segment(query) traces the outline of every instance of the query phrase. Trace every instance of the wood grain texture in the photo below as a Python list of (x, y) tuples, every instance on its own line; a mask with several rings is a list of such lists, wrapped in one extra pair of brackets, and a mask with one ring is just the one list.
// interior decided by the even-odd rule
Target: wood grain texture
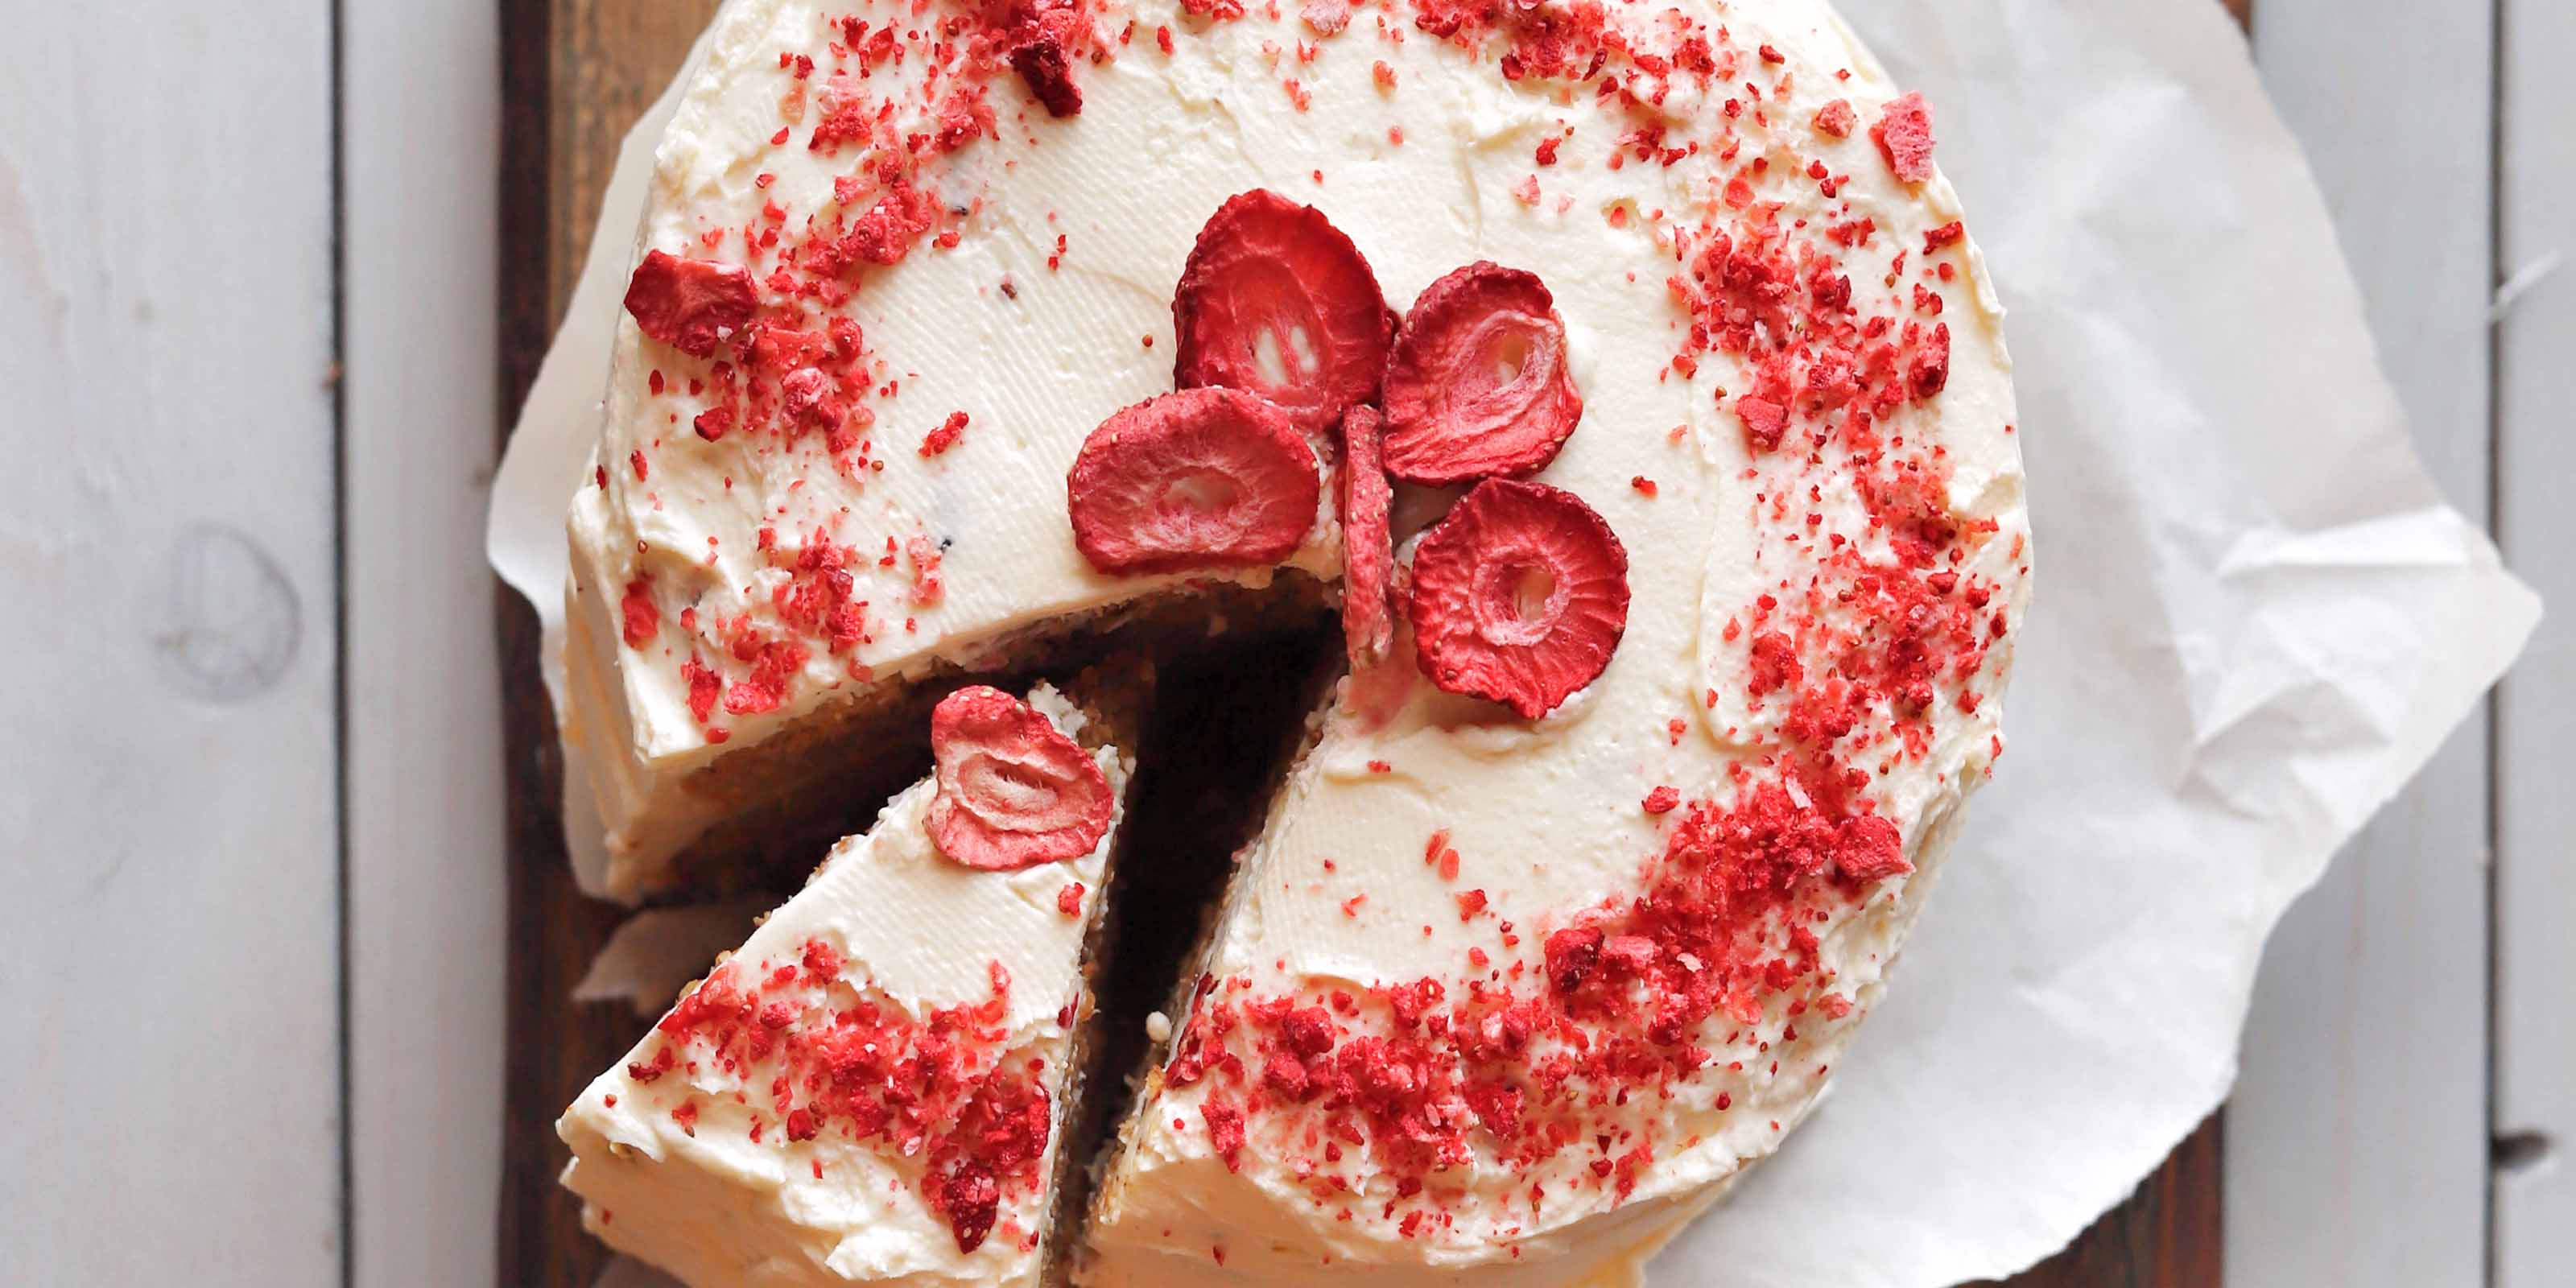
[(335, 551), (333, 52), (325, 9), (308, 3), (14, 5), (0, 72), (0, 354), (9, 389), (0, 427), (0, 592), (11, 628), (0, 658), (11, 681), (0, 720), (0, 1022), (11, 1037), (0, 1142), (0, 1281), (33, 1284), (339, 1284), (342, 1271), (338, 581)]
[(2097, 1221), (2063, 1251), (2004, 1283), (2006, 1288), (2215, 1288), (2223, 1282), (2221, 1222), (2222, 1119), (2214, 1114), (2195, 1130), (2156, 1173), (2144, 1180), (2132, 1198)]
[(493, 1179), (500, 1169), (500, 1139), (455, 1124), (488, 1122), (502, 1096), (504, 866), (497, 662), (485, 604), (491, 576), (479, 554), (495, 454), (471, 432), (495, 406), (495, 228), (456, 211), (490, 208), (498, 181), (496, 14), (486, 6), (350, 4), (341, 27), (344, 412), (343, 503), (347, 814), (351, 1280), (358, 1285), (467, 1284), (486, 1275), (494, 1260)]
[(2556, 1288), (2576, 1269), (2576, 1012), (2568, 993), (2576, 974), (2576, 941), (2566, 924), (2576, 905), (2576, 869), (2568, 837), (2576, 834), (2576, 795), (2566, 789), (2566, 735), (2576, 724), (2576, 591), (2576, 511), (2567, 506), (2566, 487), (2576, 476), (2576, 439), (2567, 432), (2576, 390), (2576, 228), (2576, 80), (2566, 73), (2576, 54), (2576, 7), (2563, 0), (2506, 0), (2502, 8), (2498, 276), (2512, 285), (2497, 328), (2496, 522), (2505, 553), (2553, 610), (2496, 696), (2495, 1015), (2496, 1032), (2493, 1281), (2495, 1288)]
[[(564, 857), (556, 811), (560, 770), (550, 713), (538, 677), (535, 616), (504, 587), (499, 602), (510, 787), (510, 1033), (500, 1257), (502, 1281), (587, 1286), (605, 1257), (579, 1228), (577, 1205), (554, 1184), (565, 1155), (552, 1130), (553, 1117), (596, 1071), (623, 1053), (644, 1026), (615, 1008), (574, 1008), (562, 1001), (618, 917), (574, 891)], [(593, 219), (625, 129), (668, 82), (717, 0), (503, 0), (504, 140), (502, 227), (544, 230), (501, 268), (502, 376), (505, 409), (522, 397), (580, 269)], [(2220, 1281), (2220, 1136), (2213, 1117), (2126, 1203), (2106, 1215), (2060, 1255), (2009, 1282), (2010, 1288), (2216, 1288)], [(2221, 0), (2242, 19), (2250, 0)]]
[[(2285, 916), (2268, 944), (2247, 1025), (2228, 1141), (2227, 1265), (2247, 1283), (2391, 1288), (2481, 1283), (2485, 1274), (2488, 1110), (2488, 875), (2487, 716), (2475, 712)], [(2431, 477), (2473, 523), (2486, 518), (2493, 463), (2489, 436), (2493, 25), (2488, 4), (2447, 5), (2436, 23), (2418, 5), (2348, 0), (2262, 0), (2254, 41), (2257, 64), (2285, 122), (2302, 142), (2360, 286), (2366, 317)]]

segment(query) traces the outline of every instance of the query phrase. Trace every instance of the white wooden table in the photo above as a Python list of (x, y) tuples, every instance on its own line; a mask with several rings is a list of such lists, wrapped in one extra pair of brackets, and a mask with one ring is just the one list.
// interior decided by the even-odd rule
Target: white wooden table
[[(64, 5), (8, 0), (12, 45), (0, 58), (0, 450), (0, 594), (13, 610), (0, 661), (13, 689), (0, 756), (0, 836), (14, 895), (0, 909), (0, 1014), (20, 1040), (0, 1118), (0, 1279), (33, 1283), (464, 1284), (490, 1280), (503, 977), (500, 771), (491, 583), (478, 544), (493, 447), (498, 65), (493, 6), (265, 0)], [(2576, 938), (2576, 795), (2560, 783), (2576, 718), (2576, 626), (2554, 619), (2491, 704), (2288, 916), (2265, 962), (2226, 1134), (2226, 1261), (2236, 1284), (2559, 1286), (2576, 1280)], [(2576, 5), (2564, 0), (2259, 0), (2254, 50), (2287, 120), (2307, 143), (2425, 457), (2459, 506), (2492, 523), (2510, 559), (2558, 606), (2576, 602), (2576, 289), (2576, 125)]]

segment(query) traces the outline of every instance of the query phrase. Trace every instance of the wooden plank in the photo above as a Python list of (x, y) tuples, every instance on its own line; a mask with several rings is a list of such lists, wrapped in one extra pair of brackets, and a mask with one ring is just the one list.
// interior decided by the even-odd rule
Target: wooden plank
[[(2006, 1282), (2010, 1288), (2219, 1288), (2225, 1276), (2223, 1120), (2228, 1116), (2224, 1110), (2205, 1121), (2144, 1181), (2130, 1199), (2105, 1214), (2061, 1252)], [(2220, 0), (2227, 10), (2251, 34), (2253, 0)], [(2266, 0), (2267, 7), (2287, 0)]]
[(341, 1278), (338, 758), (334, 508), (332, 48), (322, 6), (159, 4), (15, 6), (9, 71), (0, 76), (0, 350), (9, 354), (9, 408), (0, 414), (0, 590), (10, 607), (8, 735), (0, 747), (0, 824), (12, 887), (0, 910), (0, 1012), (14, 1041), (0, 1133), (0, 1244), (18, 1282), (333, 1284)]
[[(2487, 1014), (2486, 721), (2474, 717), (2284, 918), (2265, 955), (2230, 1111), (2226, 1165), (2226, 1265), (2245, 1284), (2472, 1285), (2484, 1277)], [(2492, 26), (2487, 5), (2449, 5), (2438, 23), (2401, 0), (2263, 0), (2254, 29), (2257, 61), (2286, 121), (2306, 146), (2366, 300), (2368, 317), (2432, 474), (2473, 520), (2484, 518), (2490, 477), (2488, 288)]]
[(2222, 1120), (2215, 1113), (2190, 1135), (2129, 1200), (2105, 1215), (2060, 1253), (2004, 1283), (2006, 1288), (2217, 1288), (2223, 1281), (2221, 1224)]
[(2557, 613), (2539, 629), (2522, 663), (2499, 690), (2497, 715), (2496, 1024), (2495, 1127), (2499, 1143), (2492, 1256), (2496, 1288), (2552, 1288), (2567, 1281), (2576, 1262), (2576, 1017), (2570, 1017), (2569, 980), (2576, 980), (2576, 942), (2566, 924), (2576, 905), (2576, 871), (2568, 838), (2576, 835), (2576, 799), (2564, 782), (2571, 760), (2565, 737), (2576, 724), (2576, 594), (2576, 515), (2564, 492), (2576, 475), (2576, 441), (2568, 435), (2568, 409), (2576, 404), (2576, 288), (2576, 186), (2576, 83), (2565, 70), (2576, 54), (2576, 7), (2559, 0), (2506, 0), (2501, 29), (2499, 263), (2512, 287), (2498, 328), (2497, 523), (2507, 554)]
[(349, 5), (342, 24), (345, 409), (351, 432), (344, 455), (348, 823), (352, 1282), (359, 1285), (463, 1284), (487, 1277), (494, 1263), (493, 1203), (501, 1143), (487, 1128), (501, 1099), (504, 876), (497, 661), (487, 613), (492, 578), (477, 556), (494, 454), (479, 426), (496, 408), (493, 202), (497, 179), (497, 24), (492, 8), (478, 5)]
[[(640, 1037), (643, 1024), (619, 1007), (570, 1005), (570, 990), (619, 918), (617, 910), (584, 898), (574, 887), (563, 848), (558, 807), (562, 771), (551, 714), (540, 680), (537, 621), (525, 602), (497, 583), (507, 764), (507, 1051), (497, 1260), (500, 1282), (588, 1286), (607, 1259), (602, 1248), (580, 1230), (578, 1205), (554, 1182), (566, 1156), (552, 1129), (553, 1119), (588, 1080)], [(500, 7), (503, 129), (501, 227), (541, 230), (499, 265), (501, 433), (505, 436), (579, 275), (589, 236), (624, 132), (670, 81), (717, 0), (505, 0)]]

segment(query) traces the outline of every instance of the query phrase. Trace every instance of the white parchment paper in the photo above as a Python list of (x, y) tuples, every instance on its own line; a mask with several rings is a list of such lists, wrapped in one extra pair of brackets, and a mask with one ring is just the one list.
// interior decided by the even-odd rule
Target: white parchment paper
[[(2009, 747), (1888, 993), (1821, 1109), (1786, 1148), (1652, 1266), (1651, 1284), (1916, 1288), (2011, 1273), (2054, 1251), (2125, 1194), (2225, 1095), (2263, 937), (2344, 840), (2411, 775), (2522, 647), (2540, 607), (2424, 474), (2375, 355), (2319, 193), (2219, 5), (2203, 0), (1842, 0), (1846, 12), (1899, 79), (1934, 102), (1943, 164), (1960, 189), (2011, 316), (2040, 577), (2008, 706)], [(668, 114), (668, 95), (627, 140), (584, 282), (527, 405), (495, 490), (489, 554), (558, 632), (565, 570), (561, 512), (583, 469), (651, 146)], [(577, 860), (595, 880), (599, 828), (576, 777), (565, 811)]]

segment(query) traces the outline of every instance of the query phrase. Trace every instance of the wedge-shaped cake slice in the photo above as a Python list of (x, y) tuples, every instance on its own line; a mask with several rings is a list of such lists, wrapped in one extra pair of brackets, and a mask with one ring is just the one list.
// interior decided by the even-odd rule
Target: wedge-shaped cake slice
[(584, 1224), (607, 1243), (697, 1285), (1036, 1284), (1047, 1261), (1058, 1193), (1089, 1151), (1067, 1126), (1087, 1076), (1090, 980), (1104, 949), (1100, 910), (1132, 765), (1129, 704), (1100, 700), (1082, 708), (1043, 684), (1025, 702), (985, 686), (957, 690), (932, 715), (937, 774), (892, 799), (871, 830), (837, 845), (807, 885), (684, 995), (619, 1064), (598, 1077), (557, 1123), (574, 1156), (562, 1180), (584, 1200)]

